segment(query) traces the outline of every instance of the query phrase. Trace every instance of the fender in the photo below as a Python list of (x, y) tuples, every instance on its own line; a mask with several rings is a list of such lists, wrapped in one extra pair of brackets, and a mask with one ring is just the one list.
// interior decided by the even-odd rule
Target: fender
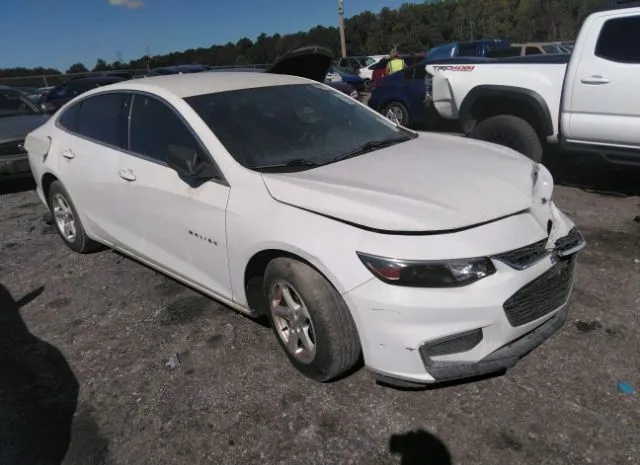
[(529, 104), (534, 110), (544, 132), (545, 136), (551, 136), (555, 134), (551, 114), (547, 104), (543, 97), (535, 91), (521, 87), (497, 85), (479, 85), (471, 90), (464, 99), (460, 107), (459, 112), (460, 121), (465, 129), (474, 121), (471, 115), (471, 110), (475, 102), (482, 98), (492, 97), (495, 98), (508, 98), (522, 103)]

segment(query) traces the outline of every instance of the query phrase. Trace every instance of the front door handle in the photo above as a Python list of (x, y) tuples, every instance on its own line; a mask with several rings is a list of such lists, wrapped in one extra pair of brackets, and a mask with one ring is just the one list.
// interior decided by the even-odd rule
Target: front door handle
[(71, 159), (75, 158), (75, 156), (74, 152), (70, 149), (66, 149), (62, 151), (61, 154), (64, 158)]
[(130, 169), (120, 169), (119, 172), (119, 176), (123, 179), (129, 181), (134, 181), (137, 179), (135, 173)]
[(583, 84), (594, 85), (600, 85), (607, 84), (611, 81), (610, 80), (602, 76), (598, 75), (592, 75), (594, 76), (590, 76), (582, 78), (581, 81)]

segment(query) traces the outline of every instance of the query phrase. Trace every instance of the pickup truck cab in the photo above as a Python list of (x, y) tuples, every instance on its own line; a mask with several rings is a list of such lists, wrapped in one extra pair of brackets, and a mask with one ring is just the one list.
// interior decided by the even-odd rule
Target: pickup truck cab
[(427, 72), (432, 75), (432, 94), (435, 106), (440, 116), (449, 119), (458, 119), (465, 134), (471, 137), (507, 146), (520, 152), (536, 161), (541, 161), (544, 147), (549, 144), (560, 145), (562, 149), (596, 153), (612, 163), (640, 165), (640, 106), (638, 98), (640, 72), (640, 1), (617, 0), (609, 2), (586, 19), (580, 31), (572, 55), (542, 55), (499, 59), (471, 65), (467, 64), (427, 65)]

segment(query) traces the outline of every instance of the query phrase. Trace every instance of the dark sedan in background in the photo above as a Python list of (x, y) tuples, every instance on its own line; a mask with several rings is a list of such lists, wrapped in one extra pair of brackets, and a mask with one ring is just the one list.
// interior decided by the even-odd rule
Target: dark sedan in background
[(27, 154), (24, 150), (23, 144), (27, 134), (44, 123), (48, 118), (30, 99), (20, 92), (7, 86), (0, 86), (0, 181), (31, 176), (31, 172)]
[(96, 76), (92, 77), (80, 78), (66, 81), (56, 86), (41, 99), (40, 108), (47, 113), (53, 113), (75, 97), (94, 88), (123, 81), (123, 78), (114, 76)]

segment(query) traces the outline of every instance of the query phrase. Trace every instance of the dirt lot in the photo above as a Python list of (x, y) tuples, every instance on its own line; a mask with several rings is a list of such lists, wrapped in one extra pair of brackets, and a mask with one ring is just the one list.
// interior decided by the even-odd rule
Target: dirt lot
[[(404, 392), (375, 384), (364, 368), (342, 381), (322, 386), (299, 376), (283, 356), (270, 330), (137, 263), (109, 251), (87, 256), (73, 255), (42, 219), (45, 210), (31, 189), (0, 194), (0, 281), (14, 297), (0, 296), (0, 402), (10, 413), (0, 411), (0, 463), (31, 465), (25, 457), (39, 446), (49, 455), (63, 454), (68, 443), (65, 432), (74, 411), (71, 442), (65, 465), (158, 464), (398, 464), (445, 465), (640, 464), (640, 396), (622, 394), (616, 385), (623, 379), (640, 389), (640, 226), (633, 218), (640, 213), (640, 197), (615, 198), (560, 186), (556, 202), (574, 218), (590, 243), (583, 253), (570, 321), (557, 335), (504, 376), (445, 388)], [(177, 352), (181, 366), (173, 370), (165, 364)], [(12, 447), (15, 463), (1, 455)]]

